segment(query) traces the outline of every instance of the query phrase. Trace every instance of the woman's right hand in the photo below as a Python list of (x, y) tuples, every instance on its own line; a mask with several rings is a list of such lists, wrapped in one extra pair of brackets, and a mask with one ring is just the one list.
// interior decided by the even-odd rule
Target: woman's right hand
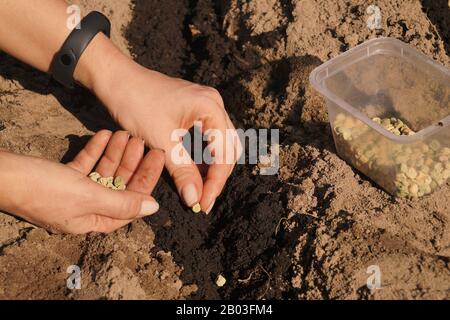
[[(150, 195), (156, 184), (164, 167), (164, 151), (152, 150), (144, 157), (144, 145), (141, 139), (129, 138), (128, 132), (120, 131), (113, 134), (109, 131), (103, 130), (95, 135), (73, 161), (65, 165), (37, 158), (13, 154), (8, 152), (0, 151), (0, 209), (20, 217), (34, 224), (45, 228), (52, 232), (82, 234), (93, 231), (102, 232), (111, 232), (135, 220), (155, 213), (159, 208), (158, 204)], [(127, 191), (110, 190), (92, 181), (87, 175), (94, 169), (104, 176), (123, 176), (127, 184)]]

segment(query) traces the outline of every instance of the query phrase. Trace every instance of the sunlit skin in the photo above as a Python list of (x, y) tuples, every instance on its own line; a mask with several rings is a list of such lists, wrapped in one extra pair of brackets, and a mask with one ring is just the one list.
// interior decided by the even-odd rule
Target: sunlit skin
[[(171, 159), (171, 152), (177, 142), (171, 141), (171, 133), (178, 129), (190, 129), (195, 121), (202, 121), (204, 130), (215, 129), (225, 133), (227, 129), (234, 130), (219, 92), (215, 89), (168, 76), (142, 67), (120, 51), (104, 34), (98, 34), (93, 40), (83, 54), (75, 71), (74, 77), (77, 82), (91, 91), (99, 98), (119, 125), (137, 139), (142, 139), (148, 147), (165, 151), (165, 166), (173, 180), (178, 192), (188, 207), (199, 203), (203, 211), (210, 212), (234, 167), (234, 163), (210, 165), (205, 176), (201, 175), (199, 168), (189, 157), (187, 164), (178, 164)], [(73, 219), (73, 214), (83, 208), (85, 197), (99, 188), (96, 184), (92, 186), (80, 176), (85, 173), (70, 167), (32, 158), (0, 152), (1, 171), (15, 171), (16, 176), (26, 175), (23, 171), (32, 169), (35, 176), (39, 181), (49, 180), (52, 189), (43, 188), (41, 192), (27, 196), (27, 202), (19, 202), (21, 195), (28, 192), (30, 187), (26, 179), (13, 179), (0, 187), (0, 209), (4, 210), (45, 227), (61, 224), (60, 219), (65, 221), (58, 230), (68, 232), (80, 232), (89, 231), (93, 225), (82, 225), (81, 219)], [(62, 0), (3, 0), (0, 9), (0, 49), (44, 72), (48, 72), (52, 59), (70, 32), (66, 25), (68, 16), (66, 3)], [(113, 150), (116, 142), (112, 140), (108, 149), (112, 153), (119, 155), (121, 150)], [(235, 141), (232, 146), (237, 157), (240, 151), (239, 141)], [(120, 227), (121, 223), (111, 223), (101, 231), (112, 231), (111, 226)], [(161, 154), (154, 158), (150, 156), (148, 161), (155, 161), (155, 166), (159, 166)], [(70, 192), (66, 190), (68, 185), (77, 181)], [(122, 197), (115, 193), (110, 196), (116, 201)], [(35, 203), (36, 212), (32, 212), (30, 203)], [(126, 222), (135, 216), (128, 215)], [(129, 143), (136, 144), (132, 138)], [(79, 197), (73, 196), (78, 191)]]
[[(16, 214), (37, 225), (57, 233), (62, 232), (80, 234), (93, 231), (102, 232), (110, 232), (123, 226), (138, 218), (153, 214), (158, 211), (158, 204), (150, 195), (154, 188), (164, 167), (164, 152), (160, 150), (152, 150), (144, 156), (144, 144), (140, 138), (129, 138), (128, 132), (120, 131), (113, 134), (109, 131), (103, 130), (95, 134), (74, 159), (66, 165), (37, 158), (22, 156), (6, 152), (0, 152), (0, 178), (8, 188), (4, 188), (0, 194), (2, 209)], [(87, 176), (93, 169), (105, 176), (122, 176), (127, 184), (127, 191), (111, 190), (94, 182)], [(142, 208), (143, 202), (148, 204), (143, 213)]]

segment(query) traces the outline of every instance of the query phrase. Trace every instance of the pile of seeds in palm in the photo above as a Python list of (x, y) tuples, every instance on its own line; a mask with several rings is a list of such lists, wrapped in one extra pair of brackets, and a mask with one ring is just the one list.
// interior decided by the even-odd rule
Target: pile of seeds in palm
[(122, 176), (112, 177), (102, 177), (99, 173), (95, 172), (92, 172), (89, 176), (90, 179), (95, 182), (102, 185), (107, 188), (114, 190), (120, 190), (122, 191), (126, 189), (126, 186), (125, 181)]
[[(122, 191), (126, 189), (126, 186), (124, 178), (120, 176), (115, 177), (115, 178), (111, 176), (109, 177), (104, 177), (100, 174), (97, 172), (93, 172), (89, 174), (89, 178), (93, 181), (104, 186), (105, 187), (114, 190), (118, 190)], [(200, 213), (202, 209), (199, 203), (197, 203), (192, 207), (192, 211), (195, 213)]]

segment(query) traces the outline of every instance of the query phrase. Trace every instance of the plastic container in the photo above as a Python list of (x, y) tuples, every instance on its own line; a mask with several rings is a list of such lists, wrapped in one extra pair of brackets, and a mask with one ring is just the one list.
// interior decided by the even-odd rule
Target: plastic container
[[(337, 151), (340, 156), (391, 194), (402, 197), (419, 197), (431, 193), (447, 182), (450, 176), (450, 70), (425, 56), (399, 40), (388, 38), (379, 38), (368, 41), (321, 65), (311, 73), (310, 80), (313, 86), (326, 97), (330, 123)], [(416, 133), (410, 135), (395, 135), (371, 119), (393, 117), (400, 119)]]

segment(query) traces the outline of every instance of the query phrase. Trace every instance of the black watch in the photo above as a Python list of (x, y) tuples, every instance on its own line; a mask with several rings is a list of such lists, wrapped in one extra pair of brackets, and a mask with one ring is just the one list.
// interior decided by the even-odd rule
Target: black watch
[(75, 83), (73, 76), (75, 69), (80, 58), (84, 51), (95, 36), (100, 32), (104, 33), (106, 36), (110, 37), (111, 24), (107, 17), (99, 12), (93, 11), (83, 18), (80, 23), (70, 34), (59, 51), (55, 56), (50, 67), (50, 72), (53, 78), (67, 88), (73, 88)]

